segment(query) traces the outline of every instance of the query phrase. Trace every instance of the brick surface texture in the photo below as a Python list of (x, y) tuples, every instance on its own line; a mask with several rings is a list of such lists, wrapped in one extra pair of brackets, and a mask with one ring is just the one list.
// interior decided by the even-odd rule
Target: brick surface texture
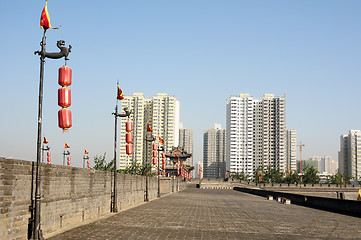
[(205, 189), (187, 188), (186, 190), (172, 194), (137, 207), (116, 214), (108, 218), (75, 228), (47, 239), (52, 240), (62, 240), (66, 239), (83, 240), (144, 239), (200, 239), (207, 240), (218, 239), (222, 240), (231, 239), (360, 239), (361, 233), (361, 220), (358, 218), (295, 205), (282, 204), (275, 201), (270, 201), (265, 198), (225, 189)]

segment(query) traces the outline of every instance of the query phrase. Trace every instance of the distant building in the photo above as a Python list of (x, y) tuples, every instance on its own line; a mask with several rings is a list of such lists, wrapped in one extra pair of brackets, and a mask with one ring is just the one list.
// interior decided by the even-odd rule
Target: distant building
[(224, 179), (226, 170), (226, 133), (225, 129), (221, 129), (221, 125), (216, 125), (214, 129), (211, 129), (204, 131), (203, 138), (203, 172), (204, 178), (216, 178), (220, 177)]
[(339, 172), (345, 175), (355, 177), (358, 181), (361, 177), (361, 130), (350, 130), (348, 135), (341, 135), (340, 140), (339, 164)]
[(192, 154), (192, 157), (188, 158), (185, 163), (185, 164), (189, 165), (194, 166), (193, 159), (193, 130), (185, 129), (186, 128), (181, 128), (179, 131), (179, 147), (183, 147), (184, 151), (185, 151), (188, 153)]
[(264, 94), (263, 99), (255, 99), (248, 94), (241, 94), (237, 96), (231, 96), (227, 101), (226, 126), (227, 132), (227, 169), (230, 169), (230, 172), (242, 172), (248, 175), (252, 176), (255, 170), (260, 167), (264, 168), (268, 166), (284, 171), (287, 171), (286, 146), (286, 134), (285, 111), (285, 97), (276, 97), (272, 94)]
[[(309, 159), (311, 160), (302, 160), (302, 167), (303, 171), (307, 166), (314, 167), (317, 171), (319, 166), (319, 161), (317, 160), (312, 160), (312, 158)], [(301, 164), (299, 160), (297, 160), (297, 171), (300, 172), (300, 166)]]
[(338, 166), (337, 162), (334, 160), (329, 156), (322, 156), (319, 165), (319, 170), (321, 173), (325, 173), (331, 175), (336, 173)]
[[(133, 96), (124, 96), (124, 100), (121, 101), (121, 108), (127, 107), (132, 110), (131, 118), (120, 118), (120, 135), (119, 139), (120, 145), (120, 168), (122, 169), (130, 165), (133, 161), (136, 163), (141, 164), (147, 161), (150, 163), (152, 156), (152, 142), (146, 142), (145, 139), (147, 132), (147, 123), (152, 129), (152, 135), (155, 139), (154, 143), (158, 144), (159, 136), (166, 142), (163, 145), (166, 152), (171, 151), (173, 146), (178, 146), (179, 138), (179, 125), (180, 105), (179, 101), (173, 96), (169, 96), (165, 93), (159, 93), (152, 98), (145, 98), (143, 93), (134, 93)], [(133, 122), (133, 154), (129, 156), (126, 153), (125, 132), (126, 134), (125, 123), (127, 120)]]
[(295, 171), (297, 170), (297, 166), (296, 161), (297, 163), (297, 152), (296, 143), (297, 139), (296, 138), (296, 130), (294, 129), (287, 129), (286, 132), (286, 167), (288, 172), (291, 171)]

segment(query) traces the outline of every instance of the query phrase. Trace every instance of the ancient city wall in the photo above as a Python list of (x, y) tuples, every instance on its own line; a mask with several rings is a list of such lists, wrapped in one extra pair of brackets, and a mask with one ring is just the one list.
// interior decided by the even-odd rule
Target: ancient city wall
[[(44, 235), (60, 229), (80, 224), (85, 221), (98, 218), (109, 214), (111, 201), (111, 192), (113, 180), (113, 173), (107, 172), (55, 165), (41, 164), (41, 228)], [(35, 185), (35, 169), (36, 165), (32, 162), (28, 161), (0, 158), (0, 239), (27, 239), (29, 219), (31, 215), (29, 208), (32, 204), (31, 198), (34, 197)], [(117, 195), (118, 211), (123, 210), (144, 203), (145, 191), (145, 177), (141, 176), (124, 174), (117, 174)], [(160, 185), (161, 193), (165, 194), (184, 189), (186, 184), (179, 179), (174, 178), (161, 178)], [(149, 177), (149, 200), (157, 198), (158, 185), (158, 181), (156, 177)]]

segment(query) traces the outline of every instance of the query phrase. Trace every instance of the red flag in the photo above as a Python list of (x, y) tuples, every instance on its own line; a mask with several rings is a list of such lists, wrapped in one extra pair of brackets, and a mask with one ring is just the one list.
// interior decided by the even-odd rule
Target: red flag
[(65, 142), (64, 148), (70, 148), (70, 146), (66, 143)]
[(42, 11), (41, 16), (40, 23), (40, 27), (45, 30), (49, 29), (50, 28), (55, 29), (59, 29), (57, 28), (51, 27), (50, 23), (50, 19), (47, 8), (47, 0), (46, 1), (45, 6)]
[(117, 86), (117, 100), (123, 100), (124, 98), (124, 96), (121, 89), (120, 88), (118, 84)]
[(84, 154), (88, 154), (88, 150), (87, 152), (86, 148)]
[(147, 124), (147, 132), (152, 132), (152, 130), (148, 122)]
[(43, 142), (45, 144), (46, 144), (50, 143), (46, 140), (45, 136)]
[(165, 144), (164, 139), (162, 139), (159, 135), (159, 143), (164, 144), (164, 142)]

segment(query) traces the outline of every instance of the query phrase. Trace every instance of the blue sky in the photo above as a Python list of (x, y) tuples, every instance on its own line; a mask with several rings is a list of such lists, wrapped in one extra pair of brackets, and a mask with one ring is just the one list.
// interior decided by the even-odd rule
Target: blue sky
[[(50, 143), (53, 164), (61, 164), (63, 147), (65, 140), (71, 147), (72, 165), (81, 167), (84, 148), (88, 150), (91, 159), (106, 152), (109, 160), (113, 157), (114, 119), (111, 114), (114, 109), (117, 79), (125, 94), (131, 95), (135, 92), (142, 92), (148, 97), (164, 92), (177, 97), (181, 102), (181, 120), (185, 128), (194, 129), (195, 161), (202, 161), (202, 135), (204, 130), (212, 128), (214, 123), (221, 123), (225, 128), (225, 112), (226, 100), (231, 94), (248, 93), (259, 99), (265, 93), (273, 93), (278, 96), (286, 95), (286, 126), (297, 130), (297, 142), (302, 141), (305, 145), (302, 158), (329, 155), (336, 160), (339, 147), (339, 137), (352, 129), (360, 129), (361, 49), (360, 16), (361, 2), (356, 0), (342, 1), (323, 0), (315, 1), (248, 1), (234, 0), (160, 1), (156, 0), (132, 1), (62, 1), (48, 0), (48, 9), (52, 26), (61, 26), (60, 30), (48, 30), (47, 35), (47, 51), (57, 51), (56, 41), (62, 39), (73, 46), (68, 64), (73, 70), (72, 99), (73, 127), (65, 135), (57, 126), (57, 113), (60, 108), (57, 104), (57, 69), (64, 64), (63, 60), (47, 60), (45, 66), (43, 132)], [(39, 26), (40, 13), (46, 1), (0, 1), (1, 50), (0, 61), (1, 78), (0, 156), (31, 160), (36, 158), (37, 111), (39, 80), (39, 57), (32, 53), (40, 48), (42, 32)]]

